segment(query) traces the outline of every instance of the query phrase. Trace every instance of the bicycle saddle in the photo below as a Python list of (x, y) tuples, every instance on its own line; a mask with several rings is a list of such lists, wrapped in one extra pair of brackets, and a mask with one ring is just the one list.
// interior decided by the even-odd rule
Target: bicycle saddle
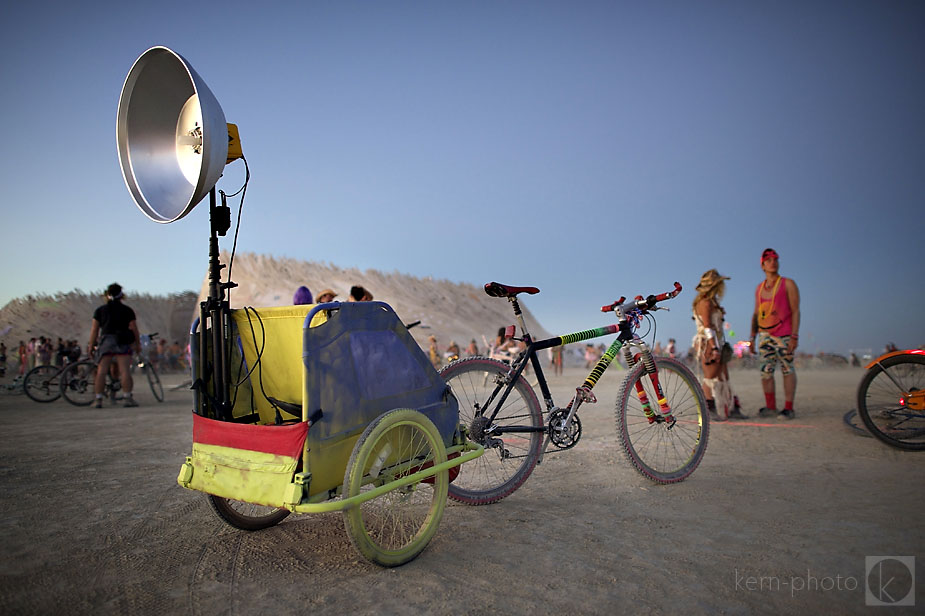
[(541, 291), (535, 287), (522, 287), (506, 285), (495, 282), (491, 282), (484, 285), (485, 293), (492, 297), (499, 297), (509, 298), (516, 297), (519, 293), (536, 294)]

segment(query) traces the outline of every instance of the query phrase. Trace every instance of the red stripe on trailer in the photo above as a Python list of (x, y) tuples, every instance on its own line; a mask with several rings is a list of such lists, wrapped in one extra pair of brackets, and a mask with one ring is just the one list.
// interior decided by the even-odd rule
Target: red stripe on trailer
[(299, 458), (307, 435), (308, 423), (302, 422), (278, 426), (268, 426), (248, 424), (240, 424), (209, 419), (193, 413), (193, 442), (202, 444), (269, 453), (294, 458)]

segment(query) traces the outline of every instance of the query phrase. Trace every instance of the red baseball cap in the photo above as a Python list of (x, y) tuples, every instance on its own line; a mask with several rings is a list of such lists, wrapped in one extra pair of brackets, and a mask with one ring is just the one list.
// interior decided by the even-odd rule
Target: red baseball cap
[(779, 259), (779, 255), (773, 248), (768, 248), (763, 251), (761, 258), (761, 263), (768, 259), (772, 258)]

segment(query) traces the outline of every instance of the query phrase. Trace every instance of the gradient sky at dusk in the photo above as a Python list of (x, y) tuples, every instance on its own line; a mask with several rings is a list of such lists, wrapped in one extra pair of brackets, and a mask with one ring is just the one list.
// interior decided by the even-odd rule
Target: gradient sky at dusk
[[(134, 292), (166, 293), (199, 288), (207, 267), (208, 209), (205, 204), (169, 226), (152, 223), (134, 206), (121, 178), (115, 143), (115, 114), (124, 78), (135, 59), (152, 45), (167, 45), (187, 58), (219, 99), (228, 121), (238, 124), (251, 174), (237, 248), (246, 251), (481, 284), (490, 280), (539, 287), (543, 292), (525, 301), (546, 329), (560, 334), (608, 323), (598, 308), (622, 295), (665, 291), (678, 279), (686, 289), (659, 318), (658, 338), (686, 346), (694, 330), (689, 307), (701, 272), (714, 266), (730, 277), (724, 304), (737, 339), (747, 334), (762, 249), (772, 245), (781, 254), (781, 273), (797, 280), (802, 296), (802, 350), (838, 352), (924, 345), (925, 261), (918, 251), (925, 233), (925, 2), (303, 2), (22, 3), (4, 11), (0, 175), (3, 222), (0, 232), (0, 305), (26, 294), (100, 290), (115, 279)], [(243, 164), (229, 165), (218, 187), (231, 193), (242, 184)]]

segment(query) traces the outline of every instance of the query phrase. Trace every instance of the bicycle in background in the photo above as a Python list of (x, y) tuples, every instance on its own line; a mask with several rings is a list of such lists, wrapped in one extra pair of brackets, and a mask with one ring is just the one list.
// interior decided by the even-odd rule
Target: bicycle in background
[[(60, 377), (60, 392), (68, 402), (77, 406), (88, 406), (95, 400), (94, 385), (98, 369), (98, 363), (95, 359), (87, 358), (66, 367)], [(163, 387), (154, 365), (144, 352), (133, 357), (133, 364), (144, 373), (153, 395), (158, 402), (163, 402), (164, 394)], [(121, 385), (119, 377), (111, 372), (106, 375), (103, 396), (115, 405)], [(156, 337), (157, 332), (147, 336), (151, 341)]]
[(22, 381), (24, 393), (35, 402), (48, 403), (56, 400), (61, 396), (60, 377), (68, 364), (60, 366), (44, 365), (37, 366), (26, 373)]
[(857, 393), (858, 414), (871, 434), (888, 445), (905, 450), (925, 450), (925, 351), (919, 350), (890, 351), (866, 365), (866, 372), (859, 385)]
[(7, 395), (20, 395), (24, 393), (24, 389), (23, 385), (24, 377), (17, 374), (9, 383), (4, 383), (0, 384), (0, 394)]
[[(658, 303), (674, 297), (682, 290), (677, 281), (672, 291), (626, 302), (625, 296), (601, 309), (616, 314), (616, 324), (535, 342), (528, 331), (517, 297), (520, 293), (534, 294), (540, 291), (534, 287), (514, 287), (493, 282), (484, 285), (488, 296), (509, 299), (519, 324), (526, 347), (510, 364), (486, 357), (464, 358), (449, 365), (440, 372), (459, 402), (460, 422), (468, 428), (468, 437), (487, 451), (482, 457), (463, 465), (449, 488), (450, 498), (471, 505), (489, 504), (505, 498), (524, 483), (546, 452), (574, 448), (581, 436), (581, 424), (577, 412), (582, 404), (596, 402), (592, 389), (614, 359), (621, 353), (629, 369), (617, 396), (616, 421), (622, 451), (636, 470), (655, 483), (673, 483), (685, 479), (697, 468), (706, 450), (709, 428), (705, 399), (700, 385), (690, 369), (674, 359), (653, 356), (647, 344), (634, 333), (643, 319), (659, 308)], [(538, 351), (613, 334), (619, 334), (563, 408), (556, 405), (549, 390), (538, 355)], [(534, 389), (522, 374), (528, 365), (532, 366), (546, 408), (545, 418)], [(513, 337), (517, 328), (510, 326), (506, 335)]]

